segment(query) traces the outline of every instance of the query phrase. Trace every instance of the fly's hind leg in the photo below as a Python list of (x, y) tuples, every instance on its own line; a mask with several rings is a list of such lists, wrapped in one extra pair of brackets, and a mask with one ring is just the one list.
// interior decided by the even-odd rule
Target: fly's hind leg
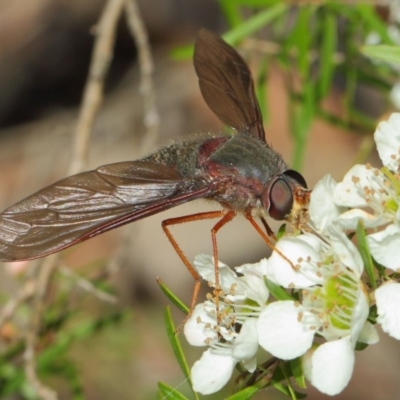
[(231, 211), (227, 211), (221, 219), (212, 229), (211, 231), (213, 250), (214, 261), (215, 277), (215, 295), (216, 313), (218, 325), (220, 325), (221, 316), (219, 312), (219, 297), (221, 289), (219, 279), (219, 265), (218, 248), (217, 244), (216, 235), (219, 230), (220, 229), (234, 218), (236, 214), (234, 211), (230, 210)]
[[(197, 302), (201, 284), (200, 276), (184, 254), (176, 240), (169, 229), (170, 226), (188, 222), (218, 218), (222, 217), (221, 221), (215, 225), (213, 229), (217, 228), (217, 232), (219, 223), (225, 219), (227, 215), (231, 213), (231, 211), (223, 210), (218, 211), (204, 212), (185, 216), (167, 219), (162, 222), (162, 228), (167, 236), (174, 249), (192, 276), (195, 282), (194, 285), (189, 312), (184, 320), (177, 329), (177, 333), (181, 330), (187, 320), (191, 315)], [(213, 244), (213, 250), (216, 267), (217, 269), (218, 263), (216, 245), (215, 232), (212, 236)], [(219, 288), (218, 272), (216, 268), (216, 288), (217, 286), (217, 280)]]

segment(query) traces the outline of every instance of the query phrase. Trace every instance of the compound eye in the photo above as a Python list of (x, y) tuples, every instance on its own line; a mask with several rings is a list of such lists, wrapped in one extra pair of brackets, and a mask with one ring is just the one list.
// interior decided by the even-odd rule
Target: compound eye
[(304, 188), (307, 189), (307, 184), (304, 178), (301, 174), (294, 170), (286, 170), (283, 174), (284, 176), (288, 176), (289, 177), (299, 184)]
[(270, 205), (269, 210), (269, 214), (273, 219), (278, 220), (283, 220), (290, 212), (293, 206), (293, 194), (289, 185), (284, 180), (279, 178), (272, 185), (269, 194)]

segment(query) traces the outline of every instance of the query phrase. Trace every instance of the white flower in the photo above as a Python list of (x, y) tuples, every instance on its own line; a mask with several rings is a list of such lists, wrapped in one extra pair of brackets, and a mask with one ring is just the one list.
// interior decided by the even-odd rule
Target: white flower
[(337, 219), (340, 226), (349, 229), (356, 229), (359, 220), (363, 220), (365, 228), (379, 228), (386, 225), (385, 229), (367, 234), (367, 240), (371, 253), (375, 260), (385, 267), (396, 270), (400, 267), (400, 261), (397, 255), (400, 244), (400, 121), (400, 113), (393, 113), (388, 120), (380, 123), (377, 128), (374, 135), (378, 152), (384, 166), (381, 170), (367, 165), (356, 165), (346, 174), (342, 182), (336, 185), (333, 195), (335, 203), (342, 207), (350, 207), (350, 209), (340, 214)]
[(257, 323), (259, 342), (260, 346), (278, 358), (285, 360), (290, 360), (302, 355), (311, 347), (316, 331), (317, 318), (310, 312), (295, 302), (287, 300), (288, 301), (277, 301), (269, 304), (261, 314)]
[(390, 224), (384, 230), (368, 235), (367, 240), (370, 251), (376, 261), (385, 267), (396, 271), (400, 269), (400, 259), (399, 255), (400, 243), (400, 228), (398, 225)]
[(378, 313), (377, 322), (381, 324), (383, 330), (391, 336), (399, 340), (400, 340), (400, 306), (399, 308), (400, 300), (400, 283), (390, 281), (380, 286), (375, 292), (375, 296)]
[(195, 362), (191, 370), (191, 377), (194, 390), (204, 395), (213, 393), (221, 389), (228, 382), (237, 363), (241, 361), (243, 365), (248, 371), (253, 372), (256, 367), (256, 352), (258, 348), (254, 318), (248, 318), (241, 327), (241, 331), (231, 343), (228, 342), (223, 346), (216, 343), (205, 351), (200, 359)]
[(389, 118), (389, 120), (380, 122), (375, 132), (374, 136), (378, 152), (384, 166), (395, 173), (399, 172), (400, 140), (400, 113), (393, 113)]
[[(341, 230), (330, 224), (327, 236), (317, 237), (311, 234), (305, 234), (294, 237), (284, 237), (276, 245), (276, 250), (268, 262), (268, 277), (274, 279), (275, 283), (288, 288), (304, 288), (300, 301), (279, 301), (267, 305), (260, 315), (257, 326), (259, 342), (262, 347), (273, 355), (281, 359), (290, 360), (303, 355), (308, 364), (306, 376), (314, 386), (324, 393), (333, 394), (339, 393), (347, 384), (352, 374), (354, 362), (354, 348), (366, 325), (370, 332), (375, 330), (366, 322), (369, 311), (369, 302), (361, 278), (363, 267), (361, 258), (354, 245)], [(327, 341), (316, 349), (312, 348), (315, 333), (321, 336)], [(373, 333), (363, 334), (372, 342)], [(325, 370), (321, 370), (322, 365), (326, 366)], [(280, 268), (285, 271), (280, 275)]]
[(334, 200), (337, 205), (343, 207), (350, 207), (350, 210), (342, 213), (338, 218), (340, 225), (348, 229), (356, 229), (359, 220), (363, 220), (365, 228), (381, 226), (394, 219), (398, 208), (397, 203), (399, 199), (396, 193), (391, 186), (389, 179), (385, 176), (383, 172), (368, 165), (356, 165), (350, 169), (344, 177), (342, 182), (338, 183), (334, 191)]
[(211, 351), (211, 349), (207, 349), (203, 354), (200, 360), (196, 361), (193, 366), (191, 371), (193, 387), (193, 390), (205, 395), (213, 393), (218, 391), (227, 383), (231, 376), (237, 361), (228, 355), (220, 354), (216, 354)]
[(399, 175), (400, 167), (400, 113), (393, 113), (388, 120), (380, 123), (377, 128), (374, 136), (378, 152), (384, 166), (381, 170), (367, 165), (356, 165), (346, 174), (342, 182), (338, 183), (334, 190), (334, 201), (339, 206), (352, 208), (348, 211), (343, 213), (339, 217), (339, 221), (342, 226), (351, 229), (355, 229), (359, 220), (363, 220), (366, 228), (377, 227), (391, 223), (399, 223), (400, 185)]
[(303, 371), (306, 378), (310, 383), (320, 391), (331, 396), (338, 394), (346, 387), (351, 378), (355, 360), (353, 346), (349, 337), (348, 337), (325, 343), (320, 346), (311, 349), (302, 357)]
[(337, 184), (329, 174), (317, 183), (311, 194), (310, 200), (309, 211), (310, 218), (315, 228), (319, 232), (325, 232), (332, 223), (336, 223), (341, 213), (345, 211), (345, 208), (338, 206), (334, 201), (333, 195)]
[(268, 261), (267, 268), (267, 276), (269, 280), (285, 288), (306, 288), (317, 284), (322, 283), (322, 279), (318, 272), (317, 264), (321, 262), (320, 253), (321, 247), (323, 243), (319, 238), (314, 235), (306, 233), (295, 237), (285, 237), (278, 241), (273, 252)]
[[(252, 373), (256, 368), (256, 355), (258, 348), (258, 341), (256, 325), (257, 317), (268, 299), (269, 294), (264, 282), (264, 277), (267, 261), (262, 259), (261, 263), (244, 265), (235, 269), (242, 275), (238, 276), (232, 269), (219, 262), (219, 281), (221, 291), (217, 310), (215, 300), (209, 300), (196, 306), (191, 316), (185, 324), (184, 333), (189, 343), (195, 346), (210, 346), (193, 366), (191, 372), (194, 391), (204, 394), (214, 393), (223, 387), (228, 381), (236, 364), (240, 361), (244, 368)], [(201, 276), (208, 281), (211, 286), (215, 286), (215, 272), (213, 258), (207, 255), (200, 255), (195, 258), (194, 266)]]

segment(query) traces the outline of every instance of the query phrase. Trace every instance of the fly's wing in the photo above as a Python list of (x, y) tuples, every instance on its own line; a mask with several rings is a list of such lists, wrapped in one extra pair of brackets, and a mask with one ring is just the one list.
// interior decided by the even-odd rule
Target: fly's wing
[(127, 223), (146, 217), (193, 199), (206, 196), (211, 190), (204, 184), (184, 181), (174, 169), (159, 164), (142, 161), (118, 163), (104, 166), (94, 170), (69, 177), (43, 189), (5, 210), (0, 216), (0, 261), (26, 260), (41, 257), (55, 252)]
[(201, 29), (198, 34), (194, 52), (194, 66), (197, 74), (202, 95), (207, 104), (223, 123), (241, 132), (245, 132), (265, 142), (265, 136), (260, 108), (255, 93), (253, 79), (250, 70), (241, 56), (229, 45), (214, 33), (205, 29)]

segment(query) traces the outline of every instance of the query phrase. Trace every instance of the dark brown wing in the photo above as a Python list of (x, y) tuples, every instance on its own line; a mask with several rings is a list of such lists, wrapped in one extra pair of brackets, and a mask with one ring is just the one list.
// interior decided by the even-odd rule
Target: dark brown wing
[(69, 177), (43, 189), (5, 210), (0, 216), (0, 261), (11, 261), (31, 259), (47, 255), (65, 248), (117, 227), (159, 212), (196, 198), (204, 197), (212, 191), (205, 183), (184, 181), (174, 169), (155, 163), (140, 161), (118, 163), (104, 166), (94, 170)]
[(241, 132), (245, 132), (260, 139), (265, 141), (265, 136), (260, 108), (255, 93), (253, 79), (250, 70), (241, 56), (229, 45), (214, 33), (205, 29), (201, 29), (198, 34), (194, 52), (194, 65), (199, 81), (200, 88), (204, 99), (210, 108), (222, 122)]

